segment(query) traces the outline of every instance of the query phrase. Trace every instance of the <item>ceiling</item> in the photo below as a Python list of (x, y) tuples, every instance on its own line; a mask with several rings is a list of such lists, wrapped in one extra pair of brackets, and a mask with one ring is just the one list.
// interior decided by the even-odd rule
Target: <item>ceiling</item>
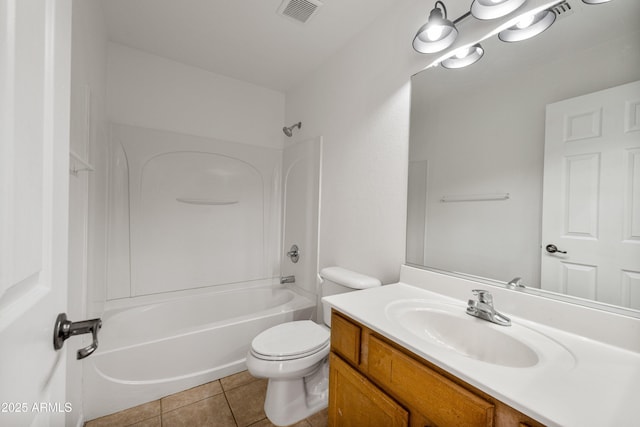
[(284, 92), (298, 84), (358, 33), (394, 4), (398, 4), (398, 0), (325, 0), (314, 16), (304, 24), (282, 16), (277, 13), (282, 0), (102, 0), (109, 40), (260, 86)]
[[(284, 92), (296, 86), (347, 43), (350, 39), (392, 8), (403, 7), (405, 2), (398, 0), (322, 0), (323, 5), (305, 25), (276, 13), (283, 0), (101, 0), (105, 14), (108, 36), (111, 41), (119, 43), (240, 80)], [(524, 61), (534, 62), (541, 57), (549, 59), (556, 51), (561, 52), (578, 38), (585, 45), (596, 42), (600, 36), (580, 30), (591, 26), (617, 28), (607, 36), (614, 37), (621, 31), (637, 30), (640, 0), (617, 0), (604, 5), (588, 6), (577, 0), (568, 0), (573, 6), (573, 16), (559, 18), (549, 31), (535, 38), (536, 43), (524, 42), (507, 44), (492, 40), (483, 42), (489, 56), (494, 53), (498, 54), (494, 61), (483, 60), (485, 72), (491, 74), (503, 69), (505, 61), (513, 61), (517, 54)], [(410, 10), (419, 11), (413, 18), (416, 22), (415, 30), (425, 21), (434, 2), (430, 0), (414, 0)], [(469, 11), (471, 0), (445, 0), (449, 16), (452, 20)], [(547, 38), (545, 44), (536, 40)], [(504, 56), (506, 49), (514, 52)], [(472, 67), (476, 73), (482, 70)]]

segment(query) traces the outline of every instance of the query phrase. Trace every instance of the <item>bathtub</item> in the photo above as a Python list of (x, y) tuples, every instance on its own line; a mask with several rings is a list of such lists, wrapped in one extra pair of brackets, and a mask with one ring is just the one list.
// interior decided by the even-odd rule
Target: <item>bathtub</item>
[(132, 305), (128, 302), (117, 302), (107, 308), (102, 318), (103, 326), (99, 334), (99, 349), (84, 361), (84, 419), (89, 420), (125, 409), (241, 371), (245, 369), (245, 357), (252, 339), (263, 330), (286, 321), (311, 319), (316, 307), (315, 302), (285, 287), (268, 285), (250, 286), (238, 290), (238, 284), (215, 291), (193, 292), (169, 299), (155, 298)]

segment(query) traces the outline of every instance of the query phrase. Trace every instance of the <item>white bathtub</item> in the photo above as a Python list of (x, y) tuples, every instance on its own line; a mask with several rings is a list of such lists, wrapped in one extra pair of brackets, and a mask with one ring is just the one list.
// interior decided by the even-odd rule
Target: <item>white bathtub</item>
[(311, 319), (316, 303), (284, 287), (267, 285), (231, 291), (227, 286), (223, 290), (193, 293), (168, 300), (152, 301), (131, 307), (123, 307), (121, 303), (108, 309), (102, 317), (103, 326), (99, 334), (99, 349), (84, 361), (84, 418), (88, 420), (128, 408), (241, 371), (245, 369), (245, 357), (252, 339), (260, 332), (272, 326), (288, 321)]

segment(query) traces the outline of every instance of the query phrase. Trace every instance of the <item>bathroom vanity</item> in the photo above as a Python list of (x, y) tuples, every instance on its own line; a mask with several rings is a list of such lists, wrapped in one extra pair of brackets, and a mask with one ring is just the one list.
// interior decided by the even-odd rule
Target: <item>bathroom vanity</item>
[(401, 346), (335, 310), (332, 315), (332, 336), (331, 340), (329, 424), (333, 426), (345, 425), (364, 426), (465, 426), (469, 427), (500, 426), (531, 427), (543, 425), (491, 396), (468, 384)]
[(467, 299), (473, 298), (471, 289), (487, 287), (475, 282), (461, 280), (403, 266), (401, 282), (354, 294), (335, 295), (322, 300), (332, 306), (329, 412), (329, 426), (512, 426), (516, 427), (634, 425), (637, 421), (634, 411), (640, 393), (640, 319), (625, 318), (580, 307), (557, 307), (558, 301), (548, 301), (513, 290), (488, 287), (494, 295), (495, 308), (511, 318), (512, 326), (501, 326), (466, 314)]

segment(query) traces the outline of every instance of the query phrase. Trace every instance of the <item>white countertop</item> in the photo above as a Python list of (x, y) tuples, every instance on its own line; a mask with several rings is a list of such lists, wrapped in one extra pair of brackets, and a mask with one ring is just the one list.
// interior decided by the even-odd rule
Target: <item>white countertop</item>
[[(462, 313), (466, 307), (466, 302), (414, 286), (399, 283), (366, 290), (325, 297), (323, 301), (329, 303), (332, 307), (400, 345), (527, 415), (549, 426), (599, 426), (636, 426), (640, 424), (637, 406), (640, 402), (640, 354), (635, 352), (521, 318), (501, 310), (499, 302), (495, 304), (497, 310), (511, 318), (514, 328), (509, 333), (518, 334), (519, 330), (542, 334), (542, 342), (556, 342), (548, 347), (557, 349), (549, 352), (543, 350), (538, 354), (539, 362), (535, 366), (521, 368), (507, 367), (480, 361), (455, 353), (450, 350), (418, 337), (401, 326), (386, 313), (389, 304), (401, 300), (431, 300), (459, 306)], [(509, 328), (488, 323), (488, 327)]]

